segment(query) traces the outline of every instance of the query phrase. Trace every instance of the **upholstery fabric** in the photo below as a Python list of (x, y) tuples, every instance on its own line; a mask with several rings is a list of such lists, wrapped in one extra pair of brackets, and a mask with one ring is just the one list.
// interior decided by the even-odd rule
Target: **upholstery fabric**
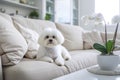
[(68, 69), (69, 73), (80, 70), (81, 69), (92, 66), (97, 64), (97, 55), (101, 54), (97, 51), (92, 49), (90, 50), (80, 50), (70, 51), (71, 56), (72, 56), (71, 60), (66, 62), (65, 65)]
[(69, 50), (76, 50), (83, 49), (83, 42), (82, 35), (83, 29), (79, 26), (71, 26), (73, 25), (62, 24), (56, 23), (57, 30), (58, 28), (62, 33), (65, 38), (65, 42), (63, 43), (63, 47), (64, 46)]
[(103, 42), (100, 32), (96, 31), (87, 31), (83, 33), (83, 39), (85, 46), (84, 44), (84, 49), (88, 49), (92, 48), (94, 43), (98, 43), (103, 44)]
[(28, 46), (28, 50), (26, 54), (25, 53), (25, 57), (33, 59), (34, 58), (35, 58), (38, 52), (39, 46), (38, 42), (39, 34), (36, 32), (28, 28), (24, 27), (15, 21), (14, 22), (15, 26), (18, 30), (23, 36), (27, 42)]
[(5, 80), (52, 80), (54, 78), (64, 75), (68, 73), (66, 67), (62, 66), (62, 67), (56, 65), (56, 64), (45, 62), (40, 61), (28, 60), (24, 60), (22, 61), (18, 64), (14, 66), (6, 67), (4, 67), (4, 70)]
[(27, 50), (28, 47), (26, 42), (22, 35), (17, 31), (13, 25), (12, 20), (10, 16), (2, 13), (0, 13), (0, 45), (4, 53), (2, 56), (2, 64), (5, 65), (13, 65), (19, 63), (25, 54)]

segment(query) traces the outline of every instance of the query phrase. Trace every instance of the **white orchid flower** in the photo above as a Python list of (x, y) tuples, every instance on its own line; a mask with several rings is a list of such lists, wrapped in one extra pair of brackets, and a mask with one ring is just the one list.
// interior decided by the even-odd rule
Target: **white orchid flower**
[(84, 16), (80, 19), (83, 21), (84, 25), (88, 25), (89, 21), (88, 17), (89, 19), (89, 16)]
[(120, 15), (115, 15), (117, 16), (113, 16), (112, 21), (113, 24), (118, 23), (120, 23)]
[(99, 14), (96, 14), (84, 16), (81, 18), (84, 24), (87, 25), (91, 24), (98, 25), (99, 25), (103, 24), (104, 20), (104, 18), (102, 14), (101, 13), (97, 13)]

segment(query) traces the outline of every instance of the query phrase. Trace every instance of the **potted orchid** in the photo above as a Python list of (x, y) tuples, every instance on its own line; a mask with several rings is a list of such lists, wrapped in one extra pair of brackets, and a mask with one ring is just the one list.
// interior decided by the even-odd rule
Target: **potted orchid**
[(95, 23), (93, 24), (98, 25), (102, 23), (103, 25), (104, 23), (105, 29), (105, 40), (104, 44), (94, 43), (93, 48), (101, 52), (101, 55), (98, 55), (97, 59), (99, 66), (102, 70), (113, 70), (118, 66), (119, 60), (119, 56), (114, 55), (113, 50), (114, 52), (115, 46), (116, 38), (119, 25), (120, 19), (117, 18), (116, 20), (116, 16), (112, 19), (114, 23), (118, 23), (116, 24), (116, 28), (114, 34), (113, 40), (108, 40), (107, 37), (107, 29), (106, 22), (102, 14), (100, 13), (97, 14), (95, 14), (90, 16), (86, 16), (82, 17), (82, 21), (83, 20), (85, 24), (93, 22), (91, 23)]

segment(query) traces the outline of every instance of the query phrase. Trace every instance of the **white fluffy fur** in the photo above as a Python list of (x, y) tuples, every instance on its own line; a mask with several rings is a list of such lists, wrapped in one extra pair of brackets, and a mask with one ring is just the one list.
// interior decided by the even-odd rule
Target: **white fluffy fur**
[(55, 62), (56, 64), (61, 66), (64, 65), (64, 60), (68, 60), (72, 58), (71, 57), (69, 53), (66, 48), (61, 45), (64, 41), (64, 38), (60, 31), (59, 31), (56, 29), (46, 28), (42, 33), (39, 39), (39, 42), (41, 46), (40, 45), (38, 56), (37, 54), (37, 59), (40, 60), (48, 62)]

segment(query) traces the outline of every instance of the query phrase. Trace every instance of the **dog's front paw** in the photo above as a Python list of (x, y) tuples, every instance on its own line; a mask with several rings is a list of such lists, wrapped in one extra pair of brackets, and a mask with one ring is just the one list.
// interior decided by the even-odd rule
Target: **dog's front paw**
[(64, 59), (60, 58), (57, 58), (55, 61), (55, 63), (59, 66), (63, 66), (64, 64)]
[(64, 58), (66, 61), (71, 59), (71, 56), (70, 55), (66, 55), (65, 57), (64, 55)]
[(44, 61), (51, 63), (53, 63), (54, 62), (52, 58), (48, 57), (44, 57), (39, 60)]
[(52, 63), (55, 62), (51, 59), (47, 61), (50, 63)]

